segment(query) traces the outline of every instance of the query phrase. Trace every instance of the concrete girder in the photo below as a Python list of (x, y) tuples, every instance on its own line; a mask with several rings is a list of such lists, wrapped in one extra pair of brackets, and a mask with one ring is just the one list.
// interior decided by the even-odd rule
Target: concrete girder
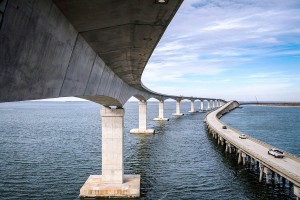
[(89, 100), (108, 106), (115, 106), (122, 107), (131, 96), (138, 95), (143, 96), (145, 100), (153, 97), (161, 101), (171, 98), (177, 101), (181, 99), (200, 100), (205, 98), (166, 95), (151, 91), (142, 84), (141, 76), (145, 66), (152, 52), (182, 1), (178, 0), (170, 1), (166, 4), (160, 5), (148, 0), (114, 0), (92, 0), (88, 1), (82, 0), (53, 0), (30, 1), (26, 0), (16, 0), (7, 2), (6, 10), (1, 10), (2, 22), (0, 33), (0, 41), (1, 45), (0, 54), (0, 102), (5, 102), (75, 96)]

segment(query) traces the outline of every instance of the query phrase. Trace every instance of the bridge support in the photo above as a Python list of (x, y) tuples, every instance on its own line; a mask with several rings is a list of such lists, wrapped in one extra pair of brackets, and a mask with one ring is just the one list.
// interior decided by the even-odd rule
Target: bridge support
[(263, 175), (264, 167), (260, 162), (259, 168), (260, 168), (259, 182), (262, 182)]
[(176, 104), (176, 113), (171, 114), (178, 117), (180, 116), (183, 116), (184, 114), (180, 112), (180, 100), (178, 101), (177, 99)]
[(216, 100), (216, 107), (220, 107), (219, 102), (220, 101)]
[(204, 112), (204, 101), (202, 99), (200, 102), (200, 111), (203, 112)]
[(137, 129), (132, 129), (131, 128), (130, 133), (139, 134), (154, 134), (155, 132), (155, 130), (153, 129), (147, 129), (147, 102), (145, 101), (139, 101), (139, 128)]
[(242, 161), (242, 153), (239, 149), (238, 151), (238, 163), (239, 165)]
[(255, 159), (253, 158), (251, 158), (251, 163), (254, 168), (255, 163)]
[(124, 145), (124, 109), (118, 108), (114, 109), (103, 107), (101, 111), (102, 121), (102, 175), (91, 175), (85, 183), (80, 190), (80, 197), (114, 197), (116, 198), (121, 197), (126, 197), (131, 198), (140, 196), (140, 175), (124, 175), (123, 157)]
[(191, 100), (191, 110), (187, 112), (191, 113), (195, 113), (194, 100)]
[(231, 144), (227, 141), (225, 141), (226, 145), (225, 151), (226, 153), (230, 153), (231, 154), (232, 153), (231, 148)]
[(211, 101), (207, 100), (207, 110), (210, 110), (210, 102)]
[(272, 172), (269, 168), (265, 167), (264, 166), (264, 171), (266, 178), (266, 184), (270, 184), (270, 174), (272, 174)]
[(276, 178), (277, 177), (276, 183), (279, 184), (280, 184), (280, 174), (277, 174)]
[(158, 121), (169, 121), (169, 119), (168, 118), (164, 118), (164, 101), (159, 101), (159, 116), (158, 117), (153, 119), (153, 120)]
[(246, 156), (248, 156), (244, 153), (241, 154), (243, 155), (241, 155), (243, 159), (243, 165), (246, 165)]
[(300, 187), (296, 186), (295, 184), (294, 186), (294, 193), (295, 195), (297, 200), (300, 200)]

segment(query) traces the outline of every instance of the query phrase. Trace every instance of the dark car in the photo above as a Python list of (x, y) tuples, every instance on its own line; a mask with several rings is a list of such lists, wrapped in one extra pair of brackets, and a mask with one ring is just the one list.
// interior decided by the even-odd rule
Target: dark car
[(227, 129), (227, 126), (222, 126), (223, 129)]

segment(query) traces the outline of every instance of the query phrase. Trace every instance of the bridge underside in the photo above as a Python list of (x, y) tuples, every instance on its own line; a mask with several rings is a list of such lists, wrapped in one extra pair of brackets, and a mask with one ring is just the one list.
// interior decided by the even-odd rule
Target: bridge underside
[(143, 87), (141, 81), (141, 75), (150, 56), (166, 28), (182, 2), (182, 0), (172, 0), (165, 4), (160, 4), (155, 1), (143, 0), (88, 0), (70, 0), (66, 1), (60, 0), (43, 0), (39, 1), (27, 0), (1, 1), (1, 16), (0, 39), (1, 48), (0, 53), (0, 102), (16, 101), (59, 97), (76, 96), (103, 104), (107, 106), (122, 106), (132, 96), (143, 97), (139, 99), (148, 99), (152, 97), (159, 99), (166, 99), (163, 95), (152, 92)]

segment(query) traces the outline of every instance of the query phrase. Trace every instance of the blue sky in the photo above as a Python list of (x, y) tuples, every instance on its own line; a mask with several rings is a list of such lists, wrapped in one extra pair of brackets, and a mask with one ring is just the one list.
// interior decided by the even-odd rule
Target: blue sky
[(198, 96), (240, 100), (255, 100), (255, 95), (259, 100), (272, 101), (300, 101), (300, 0), (246, 0), (185, 0), (166, 31), (145, 68), (142, 79), (143, 83), (152, 90), (163, 93), (177, 95)]

